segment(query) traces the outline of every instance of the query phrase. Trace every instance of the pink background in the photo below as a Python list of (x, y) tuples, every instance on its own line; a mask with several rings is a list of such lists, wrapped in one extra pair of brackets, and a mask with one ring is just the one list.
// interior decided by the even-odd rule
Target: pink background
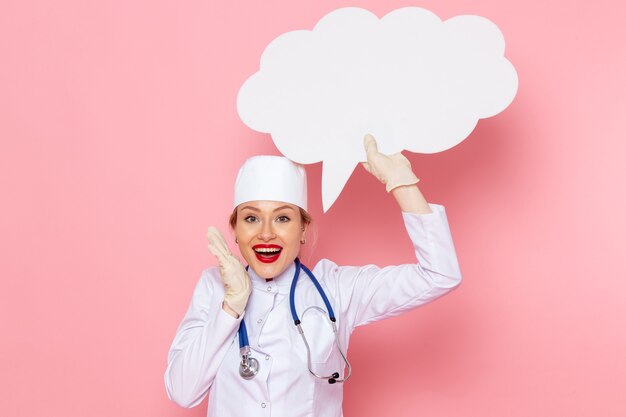
[[(235, 173), (242, 160), (253, 154), (277, 152), (268, 136), (252, 132), (239, 121), (235, 108), (237, 88), (256, 69), (263, 47), (284, 31), (312, 27), (325, 13), (343, 6), (362, 6), (380, 15), (406, 5), (424, 6), (445, 19), (460, 14), (479, 14), (497, 23), (507, 39), (507, 55), (518, 71), (521, 86), (513, 104), (504, 113), (481, 122), (469, 139), (445, 154), (409, 156), (428, 200), (446, 205), (464, 278), (461, 288), (437, 302), (402, 316), (357, 330), (349, 353), (356, 373), (345, 389), (345, 416), (626, 416), (626, 323), (624, 241), (624, 143), (626, 48), (626, 7), (616, 1), (599, 0), (579, 6), (569, 1), (301, 1), (45, 1), (7, 0), (0, 14), (0, 167), (1, 211), (0, 414), (4, 416), (204, 416), (207, 403), (188, 411), (168, 401), (163, 382), (167, 352), (201, 270), (215, 262), (206, 249), (204, 233), (210, 223), (226, 230)], [(321, 215), (319, 164), (309, 167), (312, 213), (317, 220), (318, 240), (303, 257), (310, 265), (323, 256), (344, 264), (393, 264), (411, 260), (411, 251), (396, 204), (379, 183), (360, 168), (328, 215)]]

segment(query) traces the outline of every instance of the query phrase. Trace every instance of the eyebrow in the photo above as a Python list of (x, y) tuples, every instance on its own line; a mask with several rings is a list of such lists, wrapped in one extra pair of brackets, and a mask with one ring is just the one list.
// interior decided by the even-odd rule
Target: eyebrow
[[(283, 205), (285, 206), (281, 206), (273, 210), (275, 212), (284, 209), (289, 209), (293, 211), (294, 209), (291, 207), (287, 205)], [(261, 210), (255, 207), (249, 206), (244, 206), (241, 210), (249, 209), (254, 211), (256, 212), (260, 212)]]
[(274, 208), (274, 212), (284, 209), (289, 209), (293, 211), (295, 210), (291, 207), (286, 205), (279, 207), (275, 209)]

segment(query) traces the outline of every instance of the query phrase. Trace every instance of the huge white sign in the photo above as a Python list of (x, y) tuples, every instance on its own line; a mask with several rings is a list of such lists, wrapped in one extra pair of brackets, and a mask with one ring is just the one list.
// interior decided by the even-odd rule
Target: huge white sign
[(409, 7), (395, 10), (381, 18), (362, 8), (344, 8), (333, 11), (321, 19), (312, 30), (300, 30), (284, 33), (270, 43), (261, 56), (260, 70), (248, 78), (240, 89), (237, 101), (238, 112), (243, 122), (256, 131), (269, 133), (280, 152), (295, 162), (309, 164), (323, 161), (322, 198), (324, 211), (328, 210), (338, 197), (357, 164), (366, 160), (362, 139), (367, 132), (375, 136), (380, 151), (389, 154), (405, 150), (422, 153), (442, 152), (458, 144), (472, 132), (479, 119), (494, 116), (510, 104), (516, 94), (518, 81), (515, 69), (504, 56), (504, 38), (497, 26), (486, 18), (472, 15), (457, 16), (442, 22), (435, 14), (423, 8)]

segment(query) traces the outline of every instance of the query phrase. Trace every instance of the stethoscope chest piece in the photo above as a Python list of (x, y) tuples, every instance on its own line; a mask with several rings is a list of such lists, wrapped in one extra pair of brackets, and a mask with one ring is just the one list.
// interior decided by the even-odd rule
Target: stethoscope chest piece
[(240, 376), (246, 380), (252, 379), (258, 374), (259, 368), (259, 363), (257, 359), (247, 356), (249, 355), (244, 355), (241, 360), (239, 368), (239, 372)]
[(242, 378), (246, 380), (251, 380), (259, 373), (259, 362), (255, 358), (251, 357), (251, 350), (249, 345), (245, 321), (240, 321), (239, 338), (241, 360), (239, 366), (239, 373)]

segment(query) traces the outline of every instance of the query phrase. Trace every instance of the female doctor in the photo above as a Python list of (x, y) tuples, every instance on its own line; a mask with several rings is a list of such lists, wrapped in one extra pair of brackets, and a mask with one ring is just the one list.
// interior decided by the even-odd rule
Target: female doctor
[(339, 266), (325, 258), (310, 270), (297, 259), (301, 245), (305, 244), (310, 217), (306, 212), (306, 178), (304, 169), (285, 158), (272, 156), (252, 157), (241, 167), (235, 185), (235, 200), (231, 223), (240, 252), (249, 266), (245, 267), (230, 251), (221, 234), (214, 228), (208, 228), (209, 250), (218, 259), (219, 267), (205, 269), (196, 287), (190, 305), (179, 327), (169, 352), (165, 380), (168, 397), (180, 406), (193, 408), (209, 393), (208, 416), (229, 417), (252, 416), (292, 417), (309, 416), (340, 417), (342, 413), (343, 382), (349, 378), (351, 370), (346, 354), (350, 335), (356, 327), (408, 311), (441, 296), (460, 284), (461, 277), (444, 209), (441, 205), (428, 204), (416, 185), (418, 181), (407, 159), (400, 154), (389, 156), (379, 153), (374, 139), (368, 134), (364, 140), (368, 162), (363, 165), (384, 184), (400, 206), (407, 231), (414, 247), (417, 263), (381, 268), (371, 265), (361, 267)]

